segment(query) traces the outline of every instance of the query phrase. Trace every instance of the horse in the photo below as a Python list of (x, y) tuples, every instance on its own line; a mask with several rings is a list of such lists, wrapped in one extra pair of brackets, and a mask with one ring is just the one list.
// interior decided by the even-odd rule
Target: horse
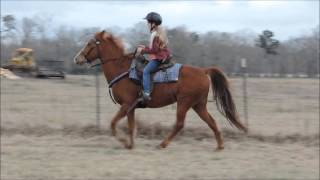
[[(154, 85), (154, 89), (151, 95), (151, 100), (146, 103), (146, 108), (158, 108), (166, 106), (176, 102), (177, 103), (176, 114), (176, 121), (172, 131), (168, 135), (160, 144), (158, 148), (166, 148), (179, 131), (183, 128), (187, 111), (192, 108), (198, 115), (211, 129), (215, 136), (217, 144), (216, 150), (220, 150), (224, 149), (224, 142), (220, 131), (214, 119), (207, 110), (207, 102), (210, 85), (211, 84), (213, 92), (213, 96), (219, 111), (223, 114), (229, 122), (240, 130), (247, 133), (248, 129), (241, 122), (239, 118), (226, 75), (217, 67), (202, 68), (183, 64), (179, 71), (179, 77), (176, 83), (158, 83)], [(104, 75), (110, 87), (110, 82), (112, 85), (112, 92), (114, 99), (120, 106), (118, 111), (111, 120), (111, 133), (123, 144), (125, 148), (132, 149), (134, 146), (135, 122), (134, 113), (135, 115), (135, 108), (129, 109), (135, 101), (139, 98), (139, 94), (141, 87), (128, 78), (127, 73), (130, 67), (132, 61), (135, 57), (135, 53), (125, 53), (124, 47), (121, 39), (116, 37), (110, 33), (105, 31), (94, 33), (94, 37), (88, 41), (84, 47), (78, 52), (74, 58), (74, 62), (79, 65), (90, 63), (99, 59), (101, 64)], [(119, 137), (117, 131), (117, 124), (124, 116), (127, 116), (129, 143), (127, 138)]]

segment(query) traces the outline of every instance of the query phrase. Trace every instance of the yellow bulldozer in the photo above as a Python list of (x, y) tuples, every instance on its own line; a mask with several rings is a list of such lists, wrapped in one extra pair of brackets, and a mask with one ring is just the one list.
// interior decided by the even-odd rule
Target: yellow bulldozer
[[(27, 76), (31, 77), (46, 78), (54, 77), (65, 78), (65, 74), (64, 72), (60, 70), (52, 69), (52, 67), (38, 67), (36, 63), (33, 54), (33, 49), (27, 48), (17, 48), (12, 54), (12, 56), (10, 60), (9, 58), (8, 64), (2, 67), (11, 71), (16, 75), (25, 77)], [(58, 62), (56, 61), (49, 61), (52, 62)]]
[(33, 54), (33, 50), (29, 48), (18, 48), (20, 49), (16, 49), (13, 54), (11, 59), (9, 60), (9, 64), (11, 65), (23, 67), (30, 68), (32, 68), (36, 66), (34, 61)]

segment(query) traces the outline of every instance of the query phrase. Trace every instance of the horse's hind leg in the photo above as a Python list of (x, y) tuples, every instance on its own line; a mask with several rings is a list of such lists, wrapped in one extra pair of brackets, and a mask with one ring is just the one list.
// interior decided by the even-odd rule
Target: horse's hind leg
[(177, 134), (184, 126), (184, 123), (186, 114), (190, 107), (186, 104), (180, 104), (178, 101), (177, 110), (177, 116), (176, 123), (173, 130), (168, 136), (168, 137), (164, 139), (160, 145), (160, 147), (164, 148), (168, 146), (168, 145)]
[(193, 108), (198, 115), (199, 115), (202, 120), (206, 122), (209, 127), (211, 128), (215, 135), (217, 142), (217, 146), (218, 144), (217, 150), (221, 150), (224, 149), (224, 145), (222, 137), (220, 132), (215, 121), (212, 116), (208, 113), (206, 105), (206, 102), (201, 102), (193, 107)]

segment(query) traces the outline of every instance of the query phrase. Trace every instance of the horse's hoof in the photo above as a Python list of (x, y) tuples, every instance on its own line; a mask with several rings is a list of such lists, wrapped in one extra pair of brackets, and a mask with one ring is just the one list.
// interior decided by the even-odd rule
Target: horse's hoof
[(130, 150), (134, 148), (133, 147), (132, 145), (125, 145), (125, 148), (130, 149)]
[(216, 152), (221, 151), (225, 148), (222, 146), (221, 147), (217, 147), (215, 150)]
[(166, 146), (162, 144), (159, 145), (155, 147), (158, 149), (162, 149), (166, 148)]

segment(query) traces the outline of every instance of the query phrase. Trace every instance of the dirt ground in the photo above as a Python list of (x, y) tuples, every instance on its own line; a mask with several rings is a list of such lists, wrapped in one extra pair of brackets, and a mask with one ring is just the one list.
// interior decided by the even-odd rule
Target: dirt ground
[[(288, 179), (319, 179), (319, 79), (268, 79), (252, 78), (248, 79), (248, 93), (249, 125), (250, 133), (246, 135), (231, 127), (228, 123), (217, 111), (214, 103), (210, 101), (208, 108), (222, 131), (225, 142), (225, 149), (218, 152), (214, 151), (216, 144), (212, 132), (192, 111), (188, 112), (185, 128), (166, 149), (157, 149), (156, 147), (171, 129), (175, 118), (175, 104), (159, 109), (139, 109), (136, 114), (138, 121), (138, 130), (135, 149), (131, 150), (126, 150), (111, 136), (108, 128), (111, 118), (119, 106), (113, 104), (108, 95), (105, 80), (100, 76), (101, 106), (101, 131), (96, 129), (95, 98), (94, 76), (67, 76), (66, 80), (53, 80), (33, 79), (11, 80), (1, 78), (1, 179), (153, 179)], [(240, 115), (243, 119), (242, 78), (232, 78), (231, 82), (233, 91)], [(125, 130), (126, 120), (119, 125)]]

